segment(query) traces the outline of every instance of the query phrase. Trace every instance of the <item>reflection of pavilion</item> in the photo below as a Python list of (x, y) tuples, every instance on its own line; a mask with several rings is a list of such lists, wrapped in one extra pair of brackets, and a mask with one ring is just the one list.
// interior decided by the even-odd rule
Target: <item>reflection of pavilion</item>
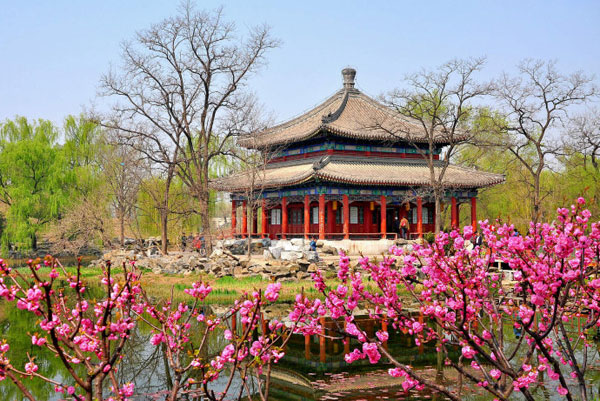
[[(430, 192), (430, 172), (423, 155), (430, 154), (427, 140), (421, 126), (372, 99), (356, 89), (354, 84), (355, 70), (347, 68), (342, 71), (344, 87), (320, 105), (292, 120), (240, 140), (239, 145), (269, 154), (268, 164), (259, 171), (245, 171), (215, 181), (212, 187), (232, 193), (232, 229), (244, 237), (253, 234), (278, 238), (315, 235), (321, 239), (384, 238), (392, 231), (394, 217), (409, 219), (411, 236), (421, 236), (423, 232), (433, 231), (436, 218)], [(503, 182), (503, 176), (450, 165), (445, 174), (446, 192), (444, 202), (451, 205), (453, 226), (458, 225), (459, 203), (470, 203), (472, 221), (476, 222), (476, 197), (478, 188)], [(434, 160), (438, 160), (442, 149), (449, 140), (440, 134), (432, 151)], [(252, 222), (247, 221), (247, 199), (258, 199), (253, 204), (258, 206)], [(238, 206), (241, 206), (241, 228), (236, 228)], [(398, 132), (411, 132), (410, 138)], [(259, 227), (257, 215), (261, 215)]]

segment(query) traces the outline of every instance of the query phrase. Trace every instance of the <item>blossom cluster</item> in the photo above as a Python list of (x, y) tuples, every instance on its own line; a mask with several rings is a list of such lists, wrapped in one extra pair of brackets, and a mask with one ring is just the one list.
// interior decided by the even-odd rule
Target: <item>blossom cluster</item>
[[(374, 364), (380, 361), (389, 332), (380, 329), (371, 339), (356, 321), (355, 316), (359, 308), (368, 310), (369, 317), (378, 321), (388, 320), (394, 330), (412, 336), (418, 346), (432, 341), (450, 366), (498, 399), (506, 399), (513, 390), (529, 394), (530, 389), (544, 380), (542, 372), (547, 372), (549, 381), (558, 381), (558, 392), (569, 397), (567, 377), (585, 387), (585, 369), (587, 364), (579, 353), (573, 352), (578, 346), (589, 347), (591, 343), (590, 328), (600, 327), (600, 279), (598, 275), (600, 248), (600, 223), (592, 223), (583, 199), (579, 198), (574, 206), (558, 209), (554, 223), (531, 223), (526, 235), (519, 235), (513, 225), (480, 221), (479, 227), (484, 239), (484, 246), (473, 246), (473, 226), (467, 226), (462, 231), (440, 232), (432, 244), (414, 244), (411, 249), (393, 246), (388, 255), (376, 261), (361, 256), (356, 267), (352, 269), (348, 256), (341, 251), (337, 285), (327, 286), (321, 272), (313, 274), (314, 286), (326, 298), (319, 307), (310, 309), (310, 301), (298, 299), (292, 316), (303, 310), (308, 313), (298, 331), (319, 332), (322, 318), (326, 316), (343, 328), (344, 335), (357, 339), (362, 345), (344, 356), (347, 363), (366, 358)], [(405, 389), (428, 387), (445, 393), (453, 400), (456, 395), (419, 376), (412, 368), (395, 360), (393, 355), (385, 355), (396, 367), (390, 370), (391, 375), (405, 378)], [(506, 324), (512, 325), (523, 352), (515, 352), (505, 339), (503, 330)], [(404, 307), (408, 301), (420, 305), (416, 313)], [(473, 374), (464, 368), (464, 360), (478, 373)], [(456, 349), (460, 351), (461, 361), (452, 356)]]

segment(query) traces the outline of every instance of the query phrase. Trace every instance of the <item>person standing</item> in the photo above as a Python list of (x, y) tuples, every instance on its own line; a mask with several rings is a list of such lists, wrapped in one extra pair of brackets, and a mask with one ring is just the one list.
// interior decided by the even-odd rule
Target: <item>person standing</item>
[(311, 237), (311, 240), (309, 245), (312, 252), (315, 252), (316, 258), (318, 260), (319, 260), (319, 256), (317, 252), (317, 243), (315, 237)]
[(400, 222), (400, 226), (402, 238), (404, 239), (408, 239), (408, 234), (410, 226), (410, 225), (405, 215), (403, 217)]
[(186, 249), (187, 241), (187, 237), (184, 231), (181, 236), (181, 241), (180, 243), (181, 251), (185, 251)]
[(394, 233), (401, 237), (402, 235), (400, 228), (400, 222), (398, 216), (395, 216), (394, 219), (392, 228)]

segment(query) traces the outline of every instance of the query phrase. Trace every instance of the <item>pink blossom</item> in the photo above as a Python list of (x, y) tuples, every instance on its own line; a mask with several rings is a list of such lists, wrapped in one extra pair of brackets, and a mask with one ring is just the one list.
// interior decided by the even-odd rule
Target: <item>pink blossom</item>
[(468, 346), (464, 346), (461, 351), (463, 356), (468, 359), (472, 359), (476, 355), (476, 351), (474, 351), (471, 347), (467, 345)]
[(270, 302), (274, 302), (278, 299), (280, 290), (281, 290), (281, 283), (272, 283), (267, 286), (267, 288), (264, 293), (266, 299), (270, 301)]
[(494, 378), (495, 379), (499, 379), (501, 376), (501, 371), (497, 369), (493, 369), (491, 370), (490, 371), (490, 376)]

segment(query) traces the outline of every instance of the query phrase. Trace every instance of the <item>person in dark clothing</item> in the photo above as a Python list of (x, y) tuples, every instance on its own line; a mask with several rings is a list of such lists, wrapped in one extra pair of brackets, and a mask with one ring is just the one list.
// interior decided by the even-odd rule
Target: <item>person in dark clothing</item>
[(483, 243), (483, 238), (480, 232), (478, 231), (475, 232), (474, 240), (473, 242), (474, 246), (479, 246), (481, 247)]
[(311, 252), (315, 252), (317, 260), (319, 260), (319, 256), (317, 252), (317, 245), (315, 237), (311, 237), (311, 240), (309, 244)]
[(187, 235), (186, 237), (185, 232), (183, 232), (181, 238), (181, 244), (180, 242), (181, 251), (185, 251), (186, 250), (187, 240)]
[(396, 217), (395, 215), (392, 228), (394, 233), (399, 234), (397, 235), (402, 236), (401, 230), (400, 227), (400, 222), (397, 215)]

